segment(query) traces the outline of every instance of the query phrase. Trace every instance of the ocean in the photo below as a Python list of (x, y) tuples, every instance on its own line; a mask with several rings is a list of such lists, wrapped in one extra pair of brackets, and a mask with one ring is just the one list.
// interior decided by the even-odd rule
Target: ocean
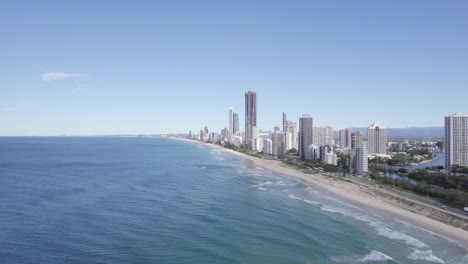
[(230, 155), (205, 145), (166, 138), (81, 137), (0, 137), (0, 263), (247, 263), (468, 263), (468, 251), (450, 240), (375, 210), (357, 207), (317, 187), (305, 185), (291, 178), (257, 167), (247, 160)]

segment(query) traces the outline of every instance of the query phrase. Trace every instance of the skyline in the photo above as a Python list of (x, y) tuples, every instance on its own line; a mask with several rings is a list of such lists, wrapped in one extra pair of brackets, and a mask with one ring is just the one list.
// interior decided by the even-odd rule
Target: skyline
[(468, 96), (468, 16), (468, 1), (456, 1), (445, 3), (434, 1), (395, 1), (391, 3), (364, 1), (358, 3), (297, 1), (294, 5), (268, 1), (220, 3), (214, 1), (165, 3), (141, 2), (137, 4), (82, 1), (73, 4), (56, 1), (43, 1), (26, 5), (22, 2), (2, 3), (0, 10), (0, 27), (7, 41), (1, 44), (0, 112), (0, 136), (33, 135), (87, 135), (184, 133), (207, 126), (213, 131), (219, 131), (228, 124), (227, 110), (231, 105), (240, 116), (239, 123), (244, 124), (244, 92), (250, 90), (258, 92), (257, 109), (258, 128), (271, 132), (275, 125), (281, 126), (283, 112), (287, 113), (289, 119), (297, 123), (301, 114), (310, 114), (317, 125), (330, 125), (336, 130), (349, 127), (366, 127), (376, 121), (388, 128), (444, 126), (444, 117), (453, 113), (468, 112), (465, 101)]

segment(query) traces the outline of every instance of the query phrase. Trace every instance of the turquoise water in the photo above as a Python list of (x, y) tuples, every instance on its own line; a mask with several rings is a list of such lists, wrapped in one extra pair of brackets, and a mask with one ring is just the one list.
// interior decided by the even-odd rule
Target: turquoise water
[(248, 161), (199, 144), (163, 138), (97, 138), (0, 138), (0, 263), (468, 263), (468, 251), (457, 244), (437, 235), (377, 212), (353, 206), (324, 191), (257, 167)]

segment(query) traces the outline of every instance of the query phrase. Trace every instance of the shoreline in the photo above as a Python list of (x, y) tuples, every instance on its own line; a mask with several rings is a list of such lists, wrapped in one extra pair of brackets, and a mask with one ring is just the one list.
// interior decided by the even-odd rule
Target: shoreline
[[(263, 159), (242, 153), (216, 145), (183, 138), (170, 137), (174, 139), (205, 145), (208, 147), (219, 149), (225, 153), (249, 160), (255, 165), (262, 168), (288, 177), (292, 177), (307, 185), (312, 185), (323, 189), (347, 201), (364, 209), (367, 208), (376, 210), (390, 215), (433, 233), (434, 233), (458, 244), (468, 250), (468, 231), (441, 222), (430, 218), (425, 215), (397, 205), (389, 201), (385, 194), (372, 188), (352, 182), (340, 179), (325, 176), (318, 174), (307, 174), (301, 171), (288, 167), (279, 160), (273, 160)], [(396, 197), (396, 195), (390, 194)]]

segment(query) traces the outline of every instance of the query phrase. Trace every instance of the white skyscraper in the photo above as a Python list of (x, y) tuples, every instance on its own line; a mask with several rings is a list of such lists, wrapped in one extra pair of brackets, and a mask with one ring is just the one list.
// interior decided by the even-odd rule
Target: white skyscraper
[(356, 174), (359, 175), (363, 175), (368, 172), (368, 159), (367, 148), (367, 144), (368, 143), (364, 142), (359, 145), (357, 145), (355, 150), (356, 156)]
[(450, 170), (452, 165), (457, 165), (461, 166), (468, 167), (468, 115), (459, 113), (448, 116), (445, 117), (445, 164), (446, 170)]
[(264, 139), (263, 148), (264, 155), (265, 154), (267, 154), (271, 155), (272, 153), (272, 140), (270, 139)]
[(289, 120), (286, 121), (285, 129), (286, 133), (289, 132), (291, 137), (291, 141), (289, 146), (290, 148), (288, 149), (287, 147), (287, 151), (288, 150), (293, 148), (298, 149), (298, 136), (297, 123), (295, 123)]
[(320, 160), (320, 150), (319, 146), (317, 146), (313, 144), (312, 144), (308, 146), (308, 149), (305, 158), (306, 160), (310, 160), (315, 161)]
[(377, 123), (375, 123), (368, 127), (368, 154), (370, 155), (381, 154), (385, 154), (387, 153), (386, 149), (387, 141), (387, 132), (386, 128)]
[(312, 144), (313, 140), (313, 121), (312, 116), (311, 116), (307, 114), (303, 114), (299, 119), (299, 156), (303, 159), (305, 159), (310, 145)]

